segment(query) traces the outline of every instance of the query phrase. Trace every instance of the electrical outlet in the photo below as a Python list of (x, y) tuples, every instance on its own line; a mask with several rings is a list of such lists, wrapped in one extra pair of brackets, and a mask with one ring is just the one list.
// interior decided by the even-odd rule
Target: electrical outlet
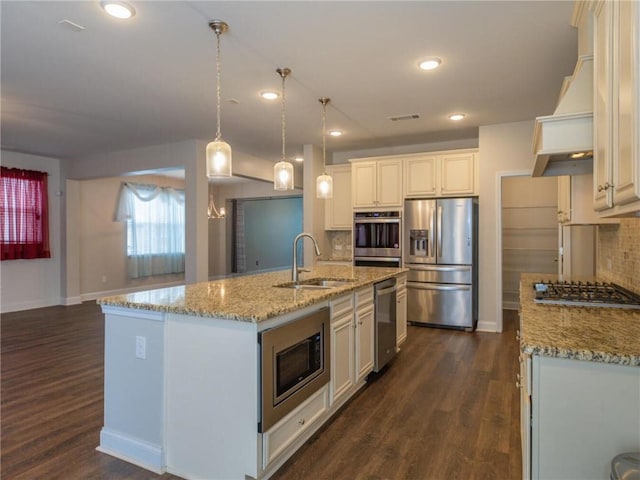
[(107, 277), (106, 275), (102, 275), (101, 279), (102, 283), (106, 283), (107, 281)]
[(140, 336), (136, 336), (135, 353), (136, 358), (141, 359), (146, 359), (146, 337)]

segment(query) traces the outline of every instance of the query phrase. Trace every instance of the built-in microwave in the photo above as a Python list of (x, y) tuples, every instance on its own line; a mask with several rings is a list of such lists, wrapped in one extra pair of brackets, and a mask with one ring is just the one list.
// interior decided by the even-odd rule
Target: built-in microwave
[(401, 248), (401, 216), (399, 211), (386, 211), (382, 212), (354, 212), (354, 227), (353, 234), (354, 250), (354, 265), (359, 266), (400, 266), (402, 257)]
[(261, 416), (258, 431), (263, 433), (328, 382), (330, 378), (330, 355), (329, 344), (330, 340), (329, 327), (330, 319), (329, 308), (324, 308), (316, 312), (286, 324), (261, 332), (259, 338), (261, 353)]

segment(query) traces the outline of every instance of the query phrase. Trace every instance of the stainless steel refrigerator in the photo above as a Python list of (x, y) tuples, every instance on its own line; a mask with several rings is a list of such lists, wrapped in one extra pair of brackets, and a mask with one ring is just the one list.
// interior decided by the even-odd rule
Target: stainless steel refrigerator
[(478, 315), (478, 249), (477, 245), (478, 219), (478, 198), (451, 198), (444, 199), (406, 200), (404, 210), (404, 246), (403, 250), (404, 266), (409, 269), (407, 288), (407, 320), (414, 324), (457, 328), (473, 331), (477, 325)]

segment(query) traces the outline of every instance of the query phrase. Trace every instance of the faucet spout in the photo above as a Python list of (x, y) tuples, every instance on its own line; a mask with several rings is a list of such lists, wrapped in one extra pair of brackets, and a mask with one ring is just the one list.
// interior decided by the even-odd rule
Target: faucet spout
[(303, 232), (296, 236), (293, 242), (293, 249), (292, 270), (292, 274), (291, 278), (294, 283), (298, 282), (298, 276), (300, 272), (297, 263), (297, 246), (298, 242), (301, 238), (306, 237), (310, 238), (313, 242), (315, 250), (316, 256), (320, 256), (321, 255), (319, 247), (317, 242), (315, 238), (311, 234)]

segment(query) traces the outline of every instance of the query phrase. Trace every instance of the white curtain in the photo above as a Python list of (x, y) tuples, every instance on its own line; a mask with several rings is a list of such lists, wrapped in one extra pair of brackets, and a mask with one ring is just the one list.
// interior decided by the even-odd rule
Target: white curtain
[(171, 188), (123, 182), (115, 216), (115, 221), (127, 221), (127, 252), (129, 277), (134, 278), (171, 273), (184, 272), (185, 242), (185, 191)]

